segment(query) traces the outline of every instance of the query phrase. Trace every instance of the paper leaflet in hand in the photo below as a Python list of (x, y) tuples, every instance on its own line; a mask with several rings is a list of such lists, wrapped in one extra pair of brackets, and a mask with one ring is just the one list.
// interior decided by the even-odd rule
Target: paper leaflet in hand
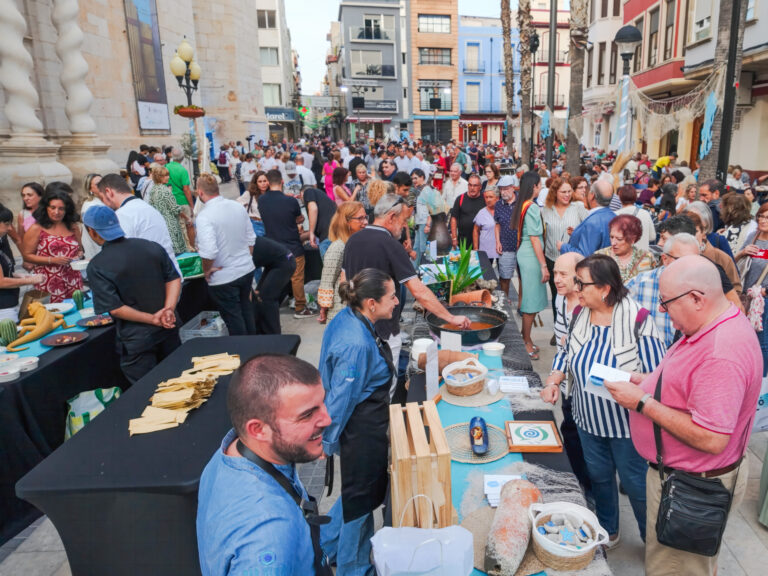
[(604, 386), (604, 381), (615, 382), (629, 382), (631, 377), (630, 373), (598, 363), (594, 363), (591, 368), (589, 373), (587, 382), (585, 384), (585, 390), (590, 393), (607, 399), (611, 401), (616, 402), (611, 394)]

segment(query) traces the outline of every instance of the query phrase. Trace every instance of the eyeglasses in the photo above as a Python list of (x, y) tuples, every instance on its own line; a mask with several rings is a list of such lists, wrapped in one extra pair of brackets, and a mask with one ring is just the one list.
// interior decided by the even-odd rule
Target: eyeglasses
[(677, 300), (691, 293), (695, 292), (703, 295), (704, 293), (702, 291), (695, 289), (691, 289), (679, 295), (674, 297), (667, 300), (666, 301), (662, 300), (660, 293), (659, 296), (659, 305), (664, 312), (668, 312), (668, 305)]
[(762, 214), (764, 215), (759, 215), (755, 218), (759, 221), (760, 220), (768, 220), (768, 215)]
[(576, 289), (580, 292), (583, 291), (584, 287), (587, 286), (598, 285), (598, 283), (594, 282), (584, 282), (580, 279), (578, 277), (574, 277), (573, 281)]
[(348, 221), (352, 221), (352, 220), (360, 222), (367, 221), (367, 215), (361, 215), (363, 216), (352, 217), (348, 217), (347, 219)]

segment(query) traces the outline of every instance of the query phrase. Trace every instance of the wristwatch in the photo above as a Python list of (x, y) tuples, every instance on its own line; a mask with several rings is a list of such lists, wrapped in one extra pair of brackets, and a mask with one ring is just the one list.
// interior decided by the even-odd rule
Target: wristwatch
[(636, 412), (641, 413), (647, 401), (651, 398), (652, 398), (652, 395), (648, 393), (645, 393), (638, 403), (636, 407)]

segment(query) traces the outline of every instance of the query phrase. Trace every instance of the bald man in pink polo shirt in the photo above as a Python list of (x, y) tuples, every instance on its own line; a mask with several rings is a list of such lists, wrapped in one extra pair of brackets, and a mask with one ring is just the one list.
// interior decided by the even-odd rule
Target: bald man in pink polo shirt
[[(748, 471), (745, 454), (756, 412), (763, 370), (761, 350), (754, 330), (746, 318), (723, 294), (718, 272), (713, 264), (701, 256), (685, 256), (669, 265), (660, 277), (660, 309), (670, 315), (674, 327), (682, 332), (683, 337), (671, 347), (655, 371), (649, 375), (633, 374), (632, 382), (606, 382), (606, 386), (619, 404), (629, 409), (632, 440), (638, 453), (651, 464), (646, 477), (647, 518), (645, 565), (647, 575), (702, 576), (716, 574), (717, 556), (707, 557), (678, 550), (660, 544), (656, 539), (655, 524), (662, 488), (656, 461), (656, 450), (653, 432), (653, 422), (662, 428), (662, 454), (665, 467), (720, 479), (728, 490), (735, 489), (731, 509), (737, 509), (746, 490)], [(661, 372), (663, 371), (661, 402), (652, 399)]]

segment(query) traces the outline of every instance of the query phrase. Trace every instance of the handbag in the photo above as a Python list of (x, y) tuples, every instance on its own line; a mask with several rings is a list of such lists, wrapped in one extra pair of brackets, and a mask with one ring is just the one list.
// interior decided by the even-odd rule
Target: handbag
[[(662, 492), (656, 520), (656, 533), (658, 542), (675, 549), (709, 557), (717, 555), (726, 525), (736, 483), (733, 490), (727, 490), (719, 478), (707, 478), (672, 469), (665, 477), (662, 453), (661, 428), (654, 422), (653, 426), (657, 457), (657, 463), (662, 485)], [(653, 397), (657, 402), (661, 402), (662, 373), (660, 374)]]
[(768, 273), (768, 264), (766, 264), (756, 282), (748, 289), (744, 289), (740, 295), (740, 298), (744, 312), (748, 317), (755, 298), (755, 294), (749, 291), (754, 287), (761, 288), (763, 281)]
[(121, 395), (122, 391), (119, 387), (112, 387), (81, 392), (72, 398), (68, 400), (68, 411), (65, 430), (65, 440), (67, 440), (83, 428)]

